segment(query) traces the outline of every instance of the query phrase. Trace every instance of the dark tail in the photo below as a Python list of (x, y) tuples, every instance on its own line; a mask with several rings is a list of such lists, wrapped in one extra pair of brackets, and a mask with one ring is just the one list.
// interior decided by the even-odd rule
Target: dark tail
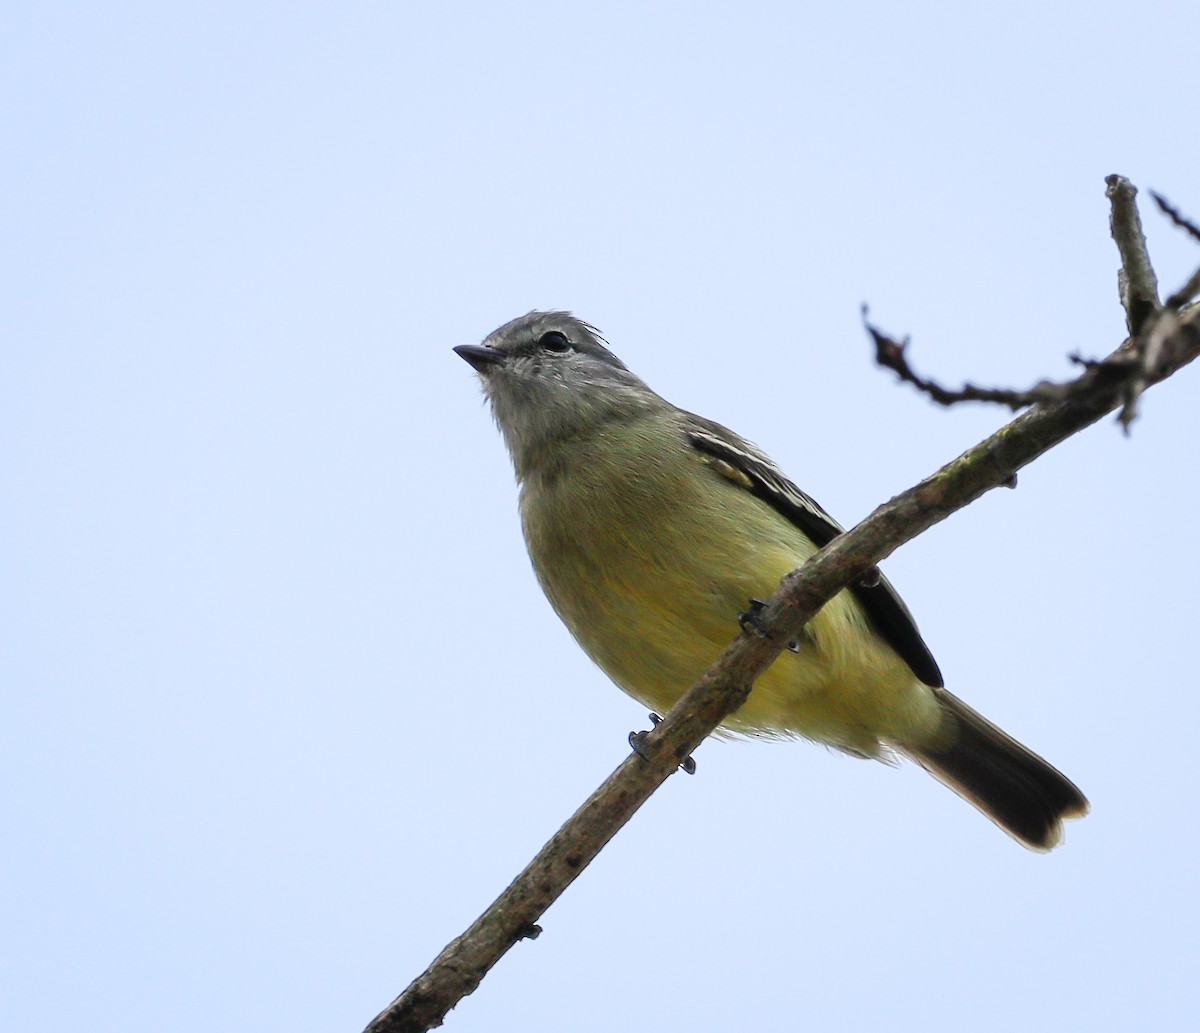
[(949, 721), (944, 741), (933, 748), (904, 747), (904, 751), (950, 789), (971, 803), (1023, 845), (1043, 852), (1056, 846), (1063, 836), (1062, 820), (1085, 816), (1090, 805), (1079, 789), (1060, 772), (944, 689), (935, 690)]

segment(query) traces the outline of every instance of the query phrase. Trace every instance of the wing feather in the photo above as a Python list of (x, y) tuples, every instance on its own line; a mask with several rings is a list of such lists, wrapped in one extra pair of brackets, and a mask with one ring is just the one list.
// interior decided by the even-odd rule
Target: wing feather
[[(729, 466), (738, 476), (728, 478), (780, 513), (820, 547), (826, 544), (845, 531), (824, 509), (786, 477), (764, 453), (720, 425), (689, 413), (685, 433), (689, 442), (696, 450)], [(890, 582), (878, 570), (849, 587), (877, 631), (908, 665), (916, 677), (930, 687), (942, 687), (944, 683), (938, 666), (922, 637), (910, 612)]]

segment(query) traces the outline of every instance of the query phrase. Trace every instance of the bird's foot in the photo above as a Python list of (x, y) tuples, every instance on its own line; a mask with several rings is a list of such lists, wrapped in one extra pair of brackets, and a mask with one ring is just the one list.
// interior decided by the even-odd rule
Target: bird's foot
[(737, 619), (739, 625), (744, 632), (751, 633), (763, 638), (769, 637), (768, 633), (763, 624), (761, 615), (767, 604), (762, 600), (752, 597), (749, 601), (749, 609), (738, 614)]
[[(629, 743), (633, 751), (644, 760), (649, 759), (644, 746), (646, 738), (649, 734), (648, 730), (630, 731), (628, 738)], [(688, 756), (678, 765), (686, 774), (695, 774), (696, 764), (692, 757)], [(649, 717), (653, 726), (657, 726), (663, 720), (657, 713), (651, 712)]]
[[(760, 599), (752, 598), (749, 601), (750, 607), (747, 612), (738, 613), (738, 623), (744, 632), (751, 633), (763, 638), (770, 637), (762, 622), (761, 615), (767, 604)], [(794, 653), (800, 653), (800, 641), (796, 639), (790, 639), (786, 646), (788, 650)]]

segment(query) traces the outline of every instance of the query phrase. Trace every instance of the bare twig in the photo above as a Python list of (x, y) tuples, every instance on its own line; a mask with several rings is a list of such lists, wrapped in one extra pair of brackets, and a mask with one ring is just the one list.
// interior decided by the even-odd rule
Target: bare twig
[(1195, 240), (1200, 244), (1200, 227), (1185, 217), (1161, 195), (1154, 191), (1150, 191), (1152, 197), (1158, 206), (1176, 226), (1185, 230)]
[(1094, 390), (1096, 381), (1102, 379), (1114, 382), (1126, 376), (1133, 357), (1126, 351), (1117, 351), (1104, 360), (1090, 360), (1074, 354), (1069, 357), (1072, 362), (1085, 368), (1092, 378), (1081, 377), (1071, 381), (1059, 383), (1044, 380), (1025, 390), (978, 387), (969, 383), (958, 389), (949, 389), (916, 373), (906, 360), (909, 338), (899, 341), (883, 332), (867, 320), (867, 308), (864, 304), (862, 309), (864, 326), (875, 344), (877, 364), (896, 372), (901, 380), (912, 384), (940, 405), (948, 406), (966, 401), (989, 402), (1004, 405), (1015, 411), (1037, 404), (1066, 401), (1074, 394)]
[[(1196, 241), (1200, 243), (1200, 227), (1185, 217), (1163, 197), (1158, 193), (1151, 191), (1151, 195), (1158, 206), (1176, 226), (1183, 229)], [(1200, 268), (1198, 268), (1184, 285), (1166, 300), (1165, 305), (1171, 309), (1178, 310), (1200, 296)]]
[[(767, 635), (740, 634), (642, 742), (639, 753), (629, 756), (537, 855), (531, 863), (468, 930), (449, 944), (424, 972), (367, 1027), (368, 1033), (414, 1033), (440, 1025), (449, 1009), (477, 987), (488, 971), (513, 944), (537, 931), (534, 923), (661, 783), (745, 700), (753, 683), (828, 599), (907, 541), (996, 486), (1010, 482), (1019, 468), (1112, 410), (1120, 403), (1120, 393), (1104, 375), (1108, 359), (1083, 373), (1089, 389), (1074, 391), (1066, 400), (1040, 403), (927, 479), (874, 511), (867, 519), (820, 550), (800, 570), (788, 575), (757, 618)], [(1147, 382), (1156, 383), (1200, 355), (1200, 311), (1200, 307), (1182, 315), (1157, 346)]]
[(991, 402), (1007, 406), (1014, 411), (1030, 406), (1043, 398), (1035, 397), (1036, 387), (1029, 391), (983, 388), (967, 383), (958, 389), (947, 389), (936, 382), (918, 375), (908, 363), (906, 353), (911, 340), (906, 336), (902, 342), (885, 334), (867, 320), (868, 308), (864, 303), (861, 310), (864, 326), (875, 344), (877, 365), (896, 371), (901, 380), (912, 384), (940, 405), (948, 406), (965, 401)]
[[(1163, 342), (1175, 333), (1179, 322), (1177, 313), (1200, 292), (1200, 269), (1196, 270), (1183, 287), (1168, 298), (1165, 306), (1158, 306), (1137, 323), (1135, 313), (1141, 311), (1131, 299), (1138, 293), (1131, 286), (1148, 271), (1148, 285), (1155, 298), (1157, 290), (1133, 200), (1137, 190), (1122, 177), (1110, 176), (1107, 181), (1113, 206), (1113, 234), (1121, 252), (1123, 265), (1121, 277), (1122, 300), (1125, 305), (1133, 339), (1130, 353), (1136, 358), (1122, 387), (1123, 404), (1117, 418), (1126, 434), (1137, 417), (1140, 397), (1149, 382), (1149, 371), (1155, 367)], [(1157, 193), (1151, 192), (1156, 203), (1174, 224), (1189, 233), (1194, 240), (1200, 241), (1200, 230)], [(1118, 212), (1124, 228), (1118, 233)]]
[(1167, 308), (1174, 311), (1180, 311), (1200, 296), (1200, 268), (1198, 268), (1179, 290), (1172, 294), (1165, 303)]
[[(1097, 380), (1106, 380), (1120, 391), (1121, 403), (1118, 420), (1126, 434), (1138, 414), (1138, 401), (1149, 381), (1149, 371), (1156, 367), (1162, 342), (1178, 332), (1177, 312), (1200, 293), (1200, 269), (1162, 306), (1157, 299), (1157, 285), (1136, 206), (1136, 188), (1124, 177), (1108, 176), (1106, 193), (1111, 203), (1110, 227), (1123, 261), (1119, 276), (1121, 298), (1131, 335), (1123, 347), (1099, 362), (1071, 354), (1071, 361), (1086, 368), (1083, 376), (1068, 382), (1042, 381), (1027, 390), (978, 387), (969, 383), (954, 391), (916, 373), (907, 361), (908, 337), (899, 342), (868, 322), (864, 305), (863, 322), (875, 345), (877, 363), (896, 372), (902, 380), (912, 384), (936, 402), (946, 406), (966, 401), (990, 402), (1005, 405), (1014, 411), (1041, 403), (1064, 402), (1077, 395), (1095, 390)], [(1200, 241), (1200, 230), (1157, 194), (1152, 197), (1172, 221)]]
[(1147, 252), (1146, 243), (1136, 203), (1137, 189), (1123, 176), (1111, 175), (1106, 178), (1107, 194), (1111, 206), (1110, 223), (1111, 233), (1120, 253), (1119, 291), (1122, 304), (1126, 312), (1127, 329), (1131, 337), (1137, 337), (1142, 331), (1147, 321), (1159, 307), (1156, 277)]

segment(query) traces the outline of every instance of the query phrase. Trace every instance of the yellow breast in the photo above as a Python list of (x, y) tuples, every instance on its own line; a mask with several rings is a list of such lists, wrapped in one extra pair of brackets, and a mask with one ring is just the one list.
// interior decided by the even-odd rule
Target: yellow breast
[[(522, 489), (522, 522), (535, 569), (549, 600), (585, 651), (621, 688), (650, 708), (663, 713), (693, 684), (737, 631), (737, 614), (754, 598), (768, 598), (783, 575), (802, 564), (816, 548), (798, 528), (680, 440), (663, 443), (634, 424), (610, 427), (573, 453), (572, 466), (530, 475)], [(728, 732), (761, 735), (799, 735), (867, 755), (879, 754), (880, 740), (913, 741), (934, 731), (940, 714), (931, 693), (871, 627), (855, 598), (845, 591), (829, 602), (809, 625), (796, 653), (785, 651), (757, 682), (748, 700), (723, 726)]]

